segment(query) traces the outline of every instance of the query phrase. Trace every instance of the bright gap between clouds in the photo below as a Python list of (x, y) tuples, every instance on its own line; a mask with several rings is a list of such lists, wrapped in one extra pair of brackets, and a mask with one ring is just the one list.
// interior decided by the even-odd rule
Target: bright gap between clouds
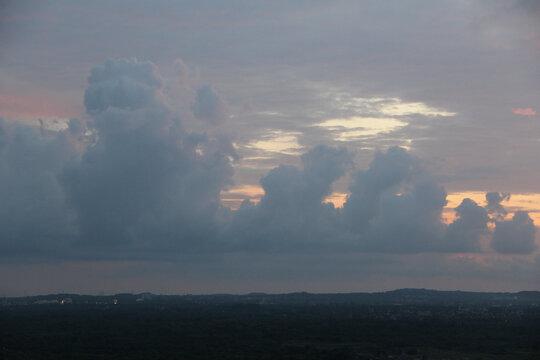
[(352, 115), (328, 119), (313, 125), (324, 128), (332, 133), (333, 137), (336, 141), (353, 141), (362, 138), (375, 136), (379, 134), (389, 133), (407, 125), (409, 119), (405, 120), (400, 118), (412, 115), (418, 115), (430, 117), (435, 117), (440, 116), (447, 117), (456, 115), (457, 113), (429, 106), (422, 102), (408, 102), (396, 97), (390, 97), (386, 98), (380, 97), (369, 98), (355, 97), (349, 93), (343, 92), (329, 93), (324, 96), (330, 97), (337, 109)]
[[(507, 218), (511, 218), (514, 212), (519, 210), (528, 211), (530, 216), (534, 221), (535, 225), (540, 225), (540, 193), (524, 193), (520, 194), (512, 194), (509, 200), (501, 202), (508, 212)], [(233, 210), (237, 210), (243, 201), (247, 199), (257, 204), (264, 194), (263, 188), (258, 185), (242, 185), (244, 186), (235, 187), (221, 193), (222, 204), (227, 207)], [(447, 205), (443, 208), (442, 217), (443, 222), (449, 224), (455, 219), (455, 208), (460, 205), (461, 201), (466, 198), (470, 198), (481, 206), (485, 206), (487, 204), (485, 199), (486, 191), (464, 191), (462, 192), (455, 192), (447, 194)], [(324, 198), (323, 203), (331, 203), (337, 208), (342, 208), (347, 199), (348, 193), (335, 192)]]
[(223, 205), (233, 210), (237, 210), (241, 204), (245, 200), (249, 200), (254, 203), (258, 203), (263, 195), (264, 195), (264, 191), (262, 187), (258, 185), (244, 185), (236, 187), (221, 192), (221, 201)]
[(367, 136), (373, 136), (382, 133), (387, 133), (407, 125), (407, 123), (393, 118), (382, 118), (368, 117), (352, 116), (354, 117), (330, 119), (315, 125), (324, 128), (335, 133), (335, 140), (342, 141), (348, 141)]
[(455, 112), (451, 112), (431, 107), (421, 102), (404, 102), (398, 98), (393, 98), (388, 102), (383, 102), (379, 108), (379, 110), (382, 114), (392, 116), (404, 116), (408, 115), (417, 114), (427, 116), (454, 116), (457, 114)]
[(458, 113), (442, 109), (433, 107), (421, 102), (408, 102), (396, 97), (375, 97), (369, 98), (355, 97), (348, 93), (340, 93), (334, 94), (330, 93), (329, 95), (341, 110), (351, 110), (356, 112), (365, 116), (371, 116), (375, 115), (379, 117), (388, 116), (392, 117), (397, 116), (417, 115), (430, 116), (443, 116), (445, 117), (454, 116)]
[[(505, 200), (501, 204), (508, 212), (506, 218), (510, 219), (515, 211), (528, 211), (536, 226), (540, 226), (540, 193), (517, 193), (511, 195), (509, 200)], [(486, 192), (478, 191), (465, 191), (463, 192), (459, 192), (449, 193), (447, 196), (448, 205), (443, 209), (443, 220), (448, 223), (454, 220), (455, 214), (454, 210), (461, 202), (465, 198), (469, 198), (484, 207), (487, 203), (485, 198)]]
[(273, 154), (280, 153), (278, 154), (293, 155), (301, 155), (303, 147), (298, 142), (298, 136), (302, 134), (300, 132), (277, 130), (267, 130), (259, 139), (248, 143), (245, 147), (249, 149), (257, 150)]

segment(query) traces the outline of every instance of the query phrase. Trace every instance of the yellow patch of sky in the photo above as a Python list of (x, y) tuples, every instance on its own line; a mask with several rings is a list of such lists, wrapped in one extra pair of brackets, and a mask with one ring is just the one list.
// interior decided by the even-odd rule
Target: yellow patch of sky
[(392, 116), (404, 116), (414, 114), (418, 114), (428, 116), (456, 116), (455, 112), (448, 111), (430, 106), (423, 102), (409, 102), (397, 97), (355, 97), (351, 94), (346, 92), (329, 92), (325, 95), (331, 98), (336, 104), (338, 108), (345, 110), (356, 110), (361, 113), (365, 113)]
[(288, 155), (300, 155), (303, 148), (298, 142), (298, 136), (302, 134), (299, 132), (276, 130), (269, 130), (262, 137), (247, 144), (245, 147), (260, 150), (270, 153), (278, 153)]
[(457, 114), (455, 112), (451, 112), (441, 109), (431, 107), (426, 104), (422, 102), (404, 102), (398, 98), (392, 98), (390, 102), (383, 102), (379, 108), (379, 111), (383, 114), (391, 116), (402, 116), (414, 114), (418, 114), (428, 116), (454, 116)]
[[(340, 109), (356, 112), (358, 115), (340, 118), (332, 118), (315, 124), (315, 126), (322, 127), (334, 132), (335, 140), (340, 141), (351, 141), (362, 137), (373, 136), (383, 133), (388, 133), (407, 125), (405, 121), (395, 118), (396, 117), (411, 115), (416, 114), (427, 116), (455, 116), (456, 113), (432, 107), (422, 102), (406, 102), (399, 98), (366, 98), (352, 97), (345, 94), (339, 94), (333, 98)], [(361, 116), (361, 114), (369, 114), (369, 116)]]
[(263, 195), (264, 195), (264, 191), (262, 187), (258, 185), (242, 185), (221, 192), (221, 200), (223, 205), (228, 207), (233, 210), (237, 210), (240, 206), (243, 201), (247, 199), (255, 203), (258, 203)]
[(335, 192), (327, 196), (323, 201), (323, 203), (332, 203), (335, 207), (342, 208), (345, 202), (348, 195), (348, 193), (343, 193)]
[(355, 117), (330, 119), (317, 124), (315, 126), (323, 127), (329, 130), (337, 132), (336, 140), (341, 141), (350, 141), (360, 137), (376, 135), (380, 133), (389, 132), (406, 125), (408, 123), (392, 118), (385, 118), (365, 117), (353, 116)]

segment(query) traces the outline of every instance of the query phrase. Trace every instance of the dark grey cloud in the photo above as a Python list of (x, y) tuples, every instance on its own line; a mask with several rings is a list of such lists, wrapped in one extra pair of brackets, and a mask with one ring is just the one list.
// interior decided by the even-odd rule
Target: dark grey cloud
[(192, 110), (196, 118), (211, 124), (215, 125), (223, 121), (226, 115), (226, 110), (224, 101), (218, 96), (211, 86), (205, 85), (198, 89), (194, 103), (192, 105)]
[[(320, 146), (302, 156), (303, 169), (282, 165), (270, 171), (261, 181), (265, 194), (258, 205), (254, 205), (246, 201), (234, 215), (222, 239), (230, 239), (235, 248), (252, 251), (299, 251), (318, 252), (329, 247), (338, 252), (423, 253), (430, 252), (471, 253), (484, 252), (483, 239), (490, 240), (494, 234), (488, 227), (490, 211), (505, 212), (504, 208), (493, 206), (508, 196), (489, 192), (491, 208), (483, 207), (470, 199), (464, 199), (456, 209), (456, 219), (447, 226), (442, 220), (442, 211), (446, 203), (446, 191), (425, 168), (422, 162), (402, 148), (395, 147), (383, 152), (377, 152), (367, 170), (358, 171), (354, 177), (349, 196), (343, 209), (336, 209), (320, 202), (328, 193), (330, 186), (344, 174), (342, 166), (350, 162), (348, 153), (344, 150)], [(499, 230), (506, 227), (505, 223), (497, 222)], [(339, 154), (343, 156), (341, 162), (334, 157)], [(519, 219), (523, 216), (518, 212), (515, 216)], [(499, 241), (500, 232), (493, 241)]]
[(437, 247), (437, 241), (442, 235), (444, 228), (441, 222), (441, 212), (446, 202), (446, 190), (436, 183), (432, 176), (424, 170), (419, 159), (412, 156), (403, 148), (393, 147), (386, 152), (377, 152), (368, 169), (357, 173), (350, 190), (350, 194), (344, 206), (344, 213), (348, 227), (355, 233), (359, 233), (359, 240), (368, 249), (374, 251), (397, 252), (408, 252), (431, 251)]
[[(67, 131), (57, 134), (35, 127), (8, 125), (0, 117), (0, 199), (0, 252), (4, 256), (25, 256), (42, 255), (55, 257), (59, 253), (63, 252), (75, 235), (74, 215), (66, 205), (63, 190), (57, 180), (57, 175), (74, 154), (76, 144), (71, 133)], [(69, 124), (76, 124), (77, 120), (72, 120)]]
[(211, 139), (206, 134), (186, 133), (179, 120), (159, 101), (159, 79), (152, 63), (130, 60), (108, 60), (103, 68), (94, 68), (89, 79), (89, 87), (85, 95), (87, 110), (92, 116), (98, 139), (81, 157), (80, 161), (72, 163), (63, 170), (61, 180), (69, 202), (76, 209), (81, 240), (90, 248), (95, 245), (124, 247), (145, 252), (162, 249), (193, 247), (204, 247), (204, 242), (211, 237), (217, 225), (217, 217), (220, 206), (220, 191), (231, 182), (232, 168), (228, 157), (235, 156), (233, 147), (225, 138)]
[(98, 67), (92, 68), (90, 76), (88, 78), (88, 87), (84, 96), (84, 102), (87, 112), (92, 113), (98, 113), (103, 111), (110, 107), (115, 107), (120, 109), (135, 110), (149, 106), (155, 103), (156, 99), (156, 91), (161, 87), (162, 83), (153, 64), (149, 62), (139, 62), (135, 60), (123, 59), (116, 60), (108, 58), (103, 67)]
[(230, 238), (237, 247), (256, 250), (267, 249), (274, 251), (317, 251), (324, 246), (331, 247), (335, 245), (340, 236), (337, 219), (338, 213), (331, 204), (325, 204), (321, 202), (330, 192), (332, 183), (339, 178), (344, 175), (346, 167), (351, 165), (351, 155), (343, 148), (333, 148), (320, 145), (302, 156), (302, 169), (292, 166), (282, 165), (273, 169), (260, 181), (265, 193), (260, 202), (255, 206), (250, 206), (246, 203), (234, 216), (230, 226), (226, 231), (225, 238)]
[(351, 193), (344, 206), (344, 210), (345, 216), (349, 218), (349, 223), (353, 229), (359, 230), (366, 227), (367, 223), (379, 213), (380, 200), (383, 193), (388, 190), (396, 190), (403, 182), (411, 179), (413, 174), (418, 171), (420, 165), (416, 159), (412, 157), (402, 148), (394, 147), (389, 149), (386, 153), (376, 152), (373, 160), (366, 171), (360, 171), (356, 174), (354, 182), (350, 189)]
[[(162, 97), (162, 81), (155, 64), (130, 59), (108, 60), (103, 66), (92, 69), (84, 99), (88, 116), (86, 120), (72, 119), (64, 131), (47, 131), (42, 121), (40, 127), (1, 127), (2, 190), (5, 198), (2, 220), (6, 222), (2, 246), (24, 254), (24, 249), (63, 249), (58, 253), (65, 257), (110, 258), (170, 258), (184, 253), (249, 251), (254, 252), (382, 252), (386, 253), (481, 252), (480, 238), (492, 236), (487, 227), (488, 214), (502, 217), (507, 213), (500, 203), (510, 195), (487, 193), (488, 204), (485, 209), (467, 198), (456, 209), (457, 219), (449, 226), (442, 222), (441, 214), (446, 202), (446, 191), (420, 160), (401, 147), (391, 147), (384, 151), (376, 151), (368, 168), (353, 173), (349, 196), (342, 210), (322, 201), (332, 192), (332, 186), (353, 168), (353, 154), (344, 147), (316, 146), (300, 157), (301, 166), (281, 165), (271, 170), (259, 180), (265, 193), (258, 204), (244, 203), (238, 211), (231, 211), (220, 206), (220, 192), (232, 184), (233, 170), (231, 161), (239, 159), (231, 142), (226, 136), (187, 132)], [(526, 213), (517, 212), (511, 221), (497, 221), (493, 243), (496, 251), (524, 253), (534, 249), (534, 225)], [(214, 104), (198, 97), (215, 96), (210, 87), (203, 87), (196, 100), (201, 107)], [(510, 242), (508, 234), (521, 234)]]
[(481, 251), (480, 240), (482, 236), (489, 234), (487, 226), (489, 219), (487, 209), (478, 205), (476, 202), (466, 197), (455, 210), (457, 218), (450, 224), (446, 232), (446, 236), (444, 248), (452, 252), (477, 252)]
[(526, 211), (516, 211), (511, 220), (497, 222), (493, 236), (493, 239), (491, 244), (494, 250), (501, 253), (514, 254), (523, 254), (532, 253), (537, 247), (535, 243), (535, 239), (536, 229), (533, 221)]
[(181, 250), (201, 251), (214, 236), (225, 211), (220, 204), (220, 191), (232, 183), (233, 170), (230, 162), (238, 157), (228, 137), (185, 132), (180, 121), (162, 102), (157, 68), (151, 63), (125, 59), (108, 59), (103, 66), (92, 69), (84, 101), (89, 115), (86, 121), (73, 118), (62, 131), (49, 131), (41, 120), (38, 126), (9, 125), (0, 120), (0, 192), (2, 199), (0, 206), (0, 245), (3, 257), (79, 258), (152, 258), (178, 255)]

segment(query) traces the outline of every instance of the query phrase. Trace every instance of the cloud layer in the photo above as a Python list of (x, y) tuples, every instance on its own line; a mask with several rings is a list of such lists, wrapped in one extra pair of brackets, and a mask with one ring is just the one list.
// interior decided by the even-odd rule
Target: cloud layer
[[(195, 253), (268, 252), (272, 253), (363, 252), (394, 253), (474, 253), (495, 251), (502, 253), (528, 254), (535, 250), (535, 225), (526, 212), (518, 211), (508, 220), (502, 203), (510, 195), (491, 192), (486, 194), (487, 206), (483, 207), (466, 198), (456, 209), (456, 219), (448, 225), (442, 221), (441, 214), (446, 202), (446, 192), (420, 160), (401, 147), (391, 147), (384, 151), (377, 151), (367, 169), (354, 172), (353, 156), (347, 149), (320, 145), (301, 155), (301, 166), (281, 165), (271, 170), (260, 180), (265, 193), (258, 205), (246, 201), (238, 211), (231, 211), (220, 204), (220, 193), (232, 184), (233, 162), (237, 157), (233, 145), (226, 137), (186, 132), (181, 122), (163, 102), (161, 94), (162, 81), (153, 63), (121, 59), (105, 61), (104, 66), (92, 69), (84, 99), (87, 115), (84, 120), (72, 119), (65, 130), (53, 131), (37, 127), (0, 125), (0, 192), (3, 200), (0, 206), (0, 248), (4, 258), (28, 257), (61, 258), (169, 259)], [(199, 117), (214, 124), (218, 99), (209, 86), (196, 93), (194, 112)], [(349, 196), (342, 210), (324, 202), (334, 183), (348, 173), (352, 173)]]

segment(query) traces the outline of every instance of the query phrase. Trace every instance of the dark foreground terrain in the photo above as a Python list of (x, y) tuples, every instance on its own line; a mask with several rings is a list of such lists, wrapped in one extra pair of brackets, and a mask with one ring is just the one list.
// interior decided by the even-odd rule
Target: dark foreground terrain
[(402, 290), (380, 294), (346, 294), (314, 295), (305, 293), (282, 295), (255, 294), (240, 296), (219, 295), (209, 296), (156, 296), (152, 294), (104, 296), (54, 295), (35, 297), (3, 299), (0, 308), (0, 359), (377, 359), (540, 359), (540, 294), (535, 292), (511, 294), (446, 293), (421, 290)]

